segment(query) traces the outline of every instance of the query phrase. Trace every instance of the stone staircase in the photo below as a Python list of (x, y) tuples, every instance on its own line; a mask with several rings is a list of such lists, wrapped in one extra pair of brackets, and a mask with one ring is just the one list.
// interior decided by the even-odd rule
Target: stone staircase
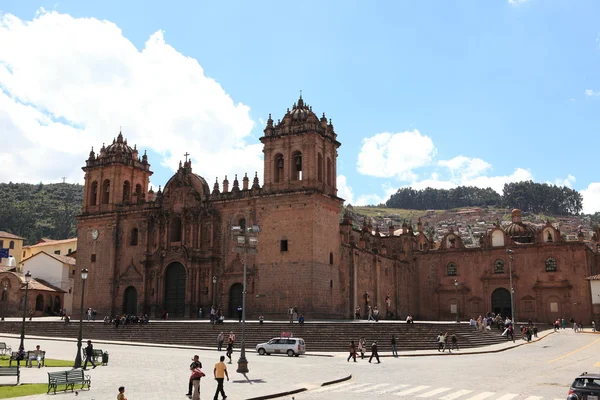
[[(249, 351), (253, 351), (256, 345), (278, 336), (283, 332), (291, 332), (294, 337), (302, 337), (306, 342), (306, 347), (308, 352), (329, 352), (346, 351), (350, 340), (357, 340), (363, 335), (366, 339), (368, 346), (375, 340), (379, 342), (380, 351), (390, 351), (390, 343), (392, 334), (396, 335), (398, 351), (437, 349), (436, 338), (440, 332), (456, 333), (460, 348), (471, 348), (491, 345), (507, 341), (494, 326), (491, 331), (479, 331), (464, 323), (421, 323), (409, 324), (403, 323), (351, 321), (326, 321), (308, 322), (303, 325), (280, 322), (266, 322), (262, 325), (253, 321), (246, 323), (246, 346)], [(237, 336), (235, 349), (239, 349), (242, 327), (241, 323), (228, 321), (223, 325), (213, 325), (204, 321), (151, 321), (147, 325), (129, 324), (117, 330), (113, 324), (107, 324), (97, 321), (83, 323), (83, 339), (118, 341), (205, 347), (216, 347), (216, 337), (222, 331), (226, 333), (233, 331)], [(25, 329), (26, 335), (63, 338), (78, 338), (79, 321), (66, 324), (61, 321), (34, 321), (26, 321)], [(5, 321), (0, 323), (0, 333), (20, 334), (21, 322)], [(516, 339), (520, 338), (520, 334), (516, 332)], [(539, 326), (540, 330), (548, 328)]]

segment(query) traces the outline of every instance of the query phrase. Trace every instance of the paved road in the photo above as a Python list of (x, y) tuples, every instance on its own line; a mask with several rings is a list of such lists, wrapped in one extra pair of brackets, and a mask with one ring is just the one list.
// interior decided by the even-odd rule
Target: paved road
[[(573, 376), (583, 371), (599, 371), (594, 365), (600, 361), (600, 335), (576, 334), (567, 329), (537, 342), (499, 353), (395, 358), (384, 357), (381, 364), (370, 364), (365, 360), (347, 363), (345, 354), (333, 353), (331, 357), (306, 356), (297, 358), (284, 356), (259, 356), (253, 352), (248, 354), (250, 372), (246, 377), (235, 372), (238, 348), (234, 356), (234, 364), (228, 365), (232, 380), (224, 386), (229, 399), (244, 399), (301, 388), (309, 388), (307, 392), (294, 394), (295, 400), (322, 399), (363, 399), (375, 395), (379, 398), (413, 398), (455, 400), (565, 399), (567, 390)], [(92, 390), (60, 395), (60, 399), (89, 399), (102, 400), (116, 398), (118, 386), (125, 385), (128, 400), (144, 400), (184, 399), (187, 389), (188, 367), (192, 354), (199, 354), (206, 373), (210, 376), (219, 354), (213, 350), (193, 350), (106, 344), (99, 344), (95, 347), (110, 351), (110, 365), (88, 371), (92, 378)], [(48, 352), (48, 358), (72, 359), (76, 349), (75, 342), (38, 340), (27, 338), (26, 348), (39, 344)], [(22, 382), (47, 382), (47, 372), (64, 368), (23, 369)], [(217, 384), (213, 379), (204, 378), (201, 384), (202, 399), (211, 399)], [(354, 377), (349, 381), (326, 387), (319, 386), (323, 382), (350, 375)], [(18, 347), (18, 337), (0, 337), (14, 348)], [(0, 384), (14, 382), (13, 378), (0, 378)], [(45, 394), (22, 399), (49, 399)]]

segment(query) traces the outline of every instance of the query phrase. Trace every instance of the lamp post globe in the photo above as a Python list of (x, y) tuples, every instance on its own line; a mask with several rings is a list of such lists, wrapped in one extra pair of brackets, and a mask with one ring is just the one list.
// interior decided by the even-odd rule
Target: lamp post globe
[(75, 360), (73, 368), (80, 368), (82, 363), (81, 349), (82, 347), (82, 337), (83, 315), (84, 299), (85, 285), (88, 275), (88, 269), (84, 267), (81, 271), (82, 287), (82, 291), (80, 307), (80, 313), (79, 330), (77, 344), (77, 351)]

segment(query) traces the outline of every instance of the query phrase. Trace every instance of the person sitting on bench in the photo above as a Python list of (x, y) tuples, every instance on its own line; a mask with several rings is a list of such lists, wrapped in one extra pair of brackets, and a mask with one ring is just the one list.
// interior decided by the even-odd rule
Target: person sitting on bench
[(35, 351), (29, 351), (28, 354), (29, 354), (28, 359), (28, 367), (32, 367), (32, 362), (33, 360), (37, 360), (38, 366), (39, 369), (41, 366), (41, 360), (42, 352), (40, 348), (40, 345), (37, 345)]

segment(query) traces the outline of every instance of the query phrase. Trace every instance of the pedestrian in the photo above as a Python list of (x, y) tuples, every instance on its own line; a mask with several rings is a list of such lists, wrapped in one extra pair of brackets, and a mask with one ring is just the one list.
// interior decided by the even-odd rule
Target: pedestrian
[(592, 332), (596, 332), (596, 326), (595, 321), (593, 321), (591, 322), (592, 328)]
[(361, 354), (361, 359), (364, 359), (365, 350), (366, 346), (366, 342), (364, 337), (359, 338), (358, 349)]
[(347, 362), (349, 362), (352, 357), (355, 363), (356, 361), (356, 347), (354, 341), (352, 340), (349, 347), (349, 353), (350, 353), (347, 359)]
[(199, 356), (195, 354), (190, 365), (190, 370), (192, 374), (189, 379), (188, 387), (188, 391), (185, 395), (191, 398), (193, 393), (192, 394), (193, 384), (193, 379), (195, 370), (198, 369), (202, 368), (202, 364), (199, 360)]
[(438, 352), (444, 350), (445, 337), (444, 337), (443, 333), (440, 332), (436, 339), (438, 344)]
[(532, 327), (534, 337), (537, 338), (538, 336), (538, 328), (535, 324), (533, 327), (533, 329)]
[(91, 319), (92, 313), (92, 309), (90, 308), (88, 308), (86, 313), (87, 315), (87, 321), (90, 321)]
[(294, 310), (293, 312), (293, 307), (291, 307), (288, 309), (289, 323), (292, 324), (293, 324), (293, 316)]
[(88, 361), (92, 364), (93, 368), (91, 369), (96, 369), (96, 365), (93, 358), (94, 354), (93, 349), (93, 345), (91, 340), (87, 340), (87, 345), (85, 348), (85, 359), (84, 363), (83, 370), (86, 370), (87, 365)]
[(396, 340), (395, 335), (392, 335), (391, 341), (392, 355), (395, 357), (399, 356), (398, 355), (396, 349)]
[(241, 322), (242, 320), (243, 309), (241, 305), (238, 305), (237, 309), (238, 317), (238, 322)]
[(198, 310), (199, 318), (199, 319), (203, 319), (203, 311), (202, 307), (199, 307), (199, 312)]
[(459, 350), (458, 341), (456, 334), (453, 333), (451, 337), (451, 350), (455, 348), (457, 350)]
[(226, 366), (224, 362), (225, 358), (224, 356), (220, 356), (220, 362), (215, 364), (213, 372), (214, 376), (218, 383), (216, 391), (214, 396), (214, 400), (217, 400), (219, 392), (221, 393), (223, 399), (226, 399), (227, 397), (225, 394), (223, 385), (225, 376), (229, 382), (229, 378)]
[(356, 320), (360, 320), (361, 316), (360, 315), (360, 306), (358, 306), (355, 308), (355, 312), (354, 319)]
[(226, 350), (226, 354), (229, 359), (229, 363), (231, 364), (232, 362), (232, 358), (231, 356), (233, 352), (233, 347), (234, 343), (231, 337), (231, 335), (228, 340), (227, 348)]
[(374, 341), (371, 348), (371, 356), (369, 360), (369, 362), (370, 364), (374, 356), (376, 358), (378, 363), (380, 363), (379, 356), (378, 357), (377, 341)]
[(220, 352), (221, 350), (222, 352), (222, 347), (224, 340), (224, 333), (222, 332), (221, 331), (217, 338), (218, 346), (217, 350)]
[(126, 387), (122, 386), (118, 388), (119, 395), (118, 393), (117, 398), (117, 400), (127, 400), (124, 393), (125, 393), (125, 388)]
[(192, 400), (200, 400), (200, 379), (205, 376), (205, 375), (201, 369), (201, 367), (197, 367), (193, 369), (190, 378), (190, 382), (192, 383), (193, 387), (193, 394), (191, 397)]

